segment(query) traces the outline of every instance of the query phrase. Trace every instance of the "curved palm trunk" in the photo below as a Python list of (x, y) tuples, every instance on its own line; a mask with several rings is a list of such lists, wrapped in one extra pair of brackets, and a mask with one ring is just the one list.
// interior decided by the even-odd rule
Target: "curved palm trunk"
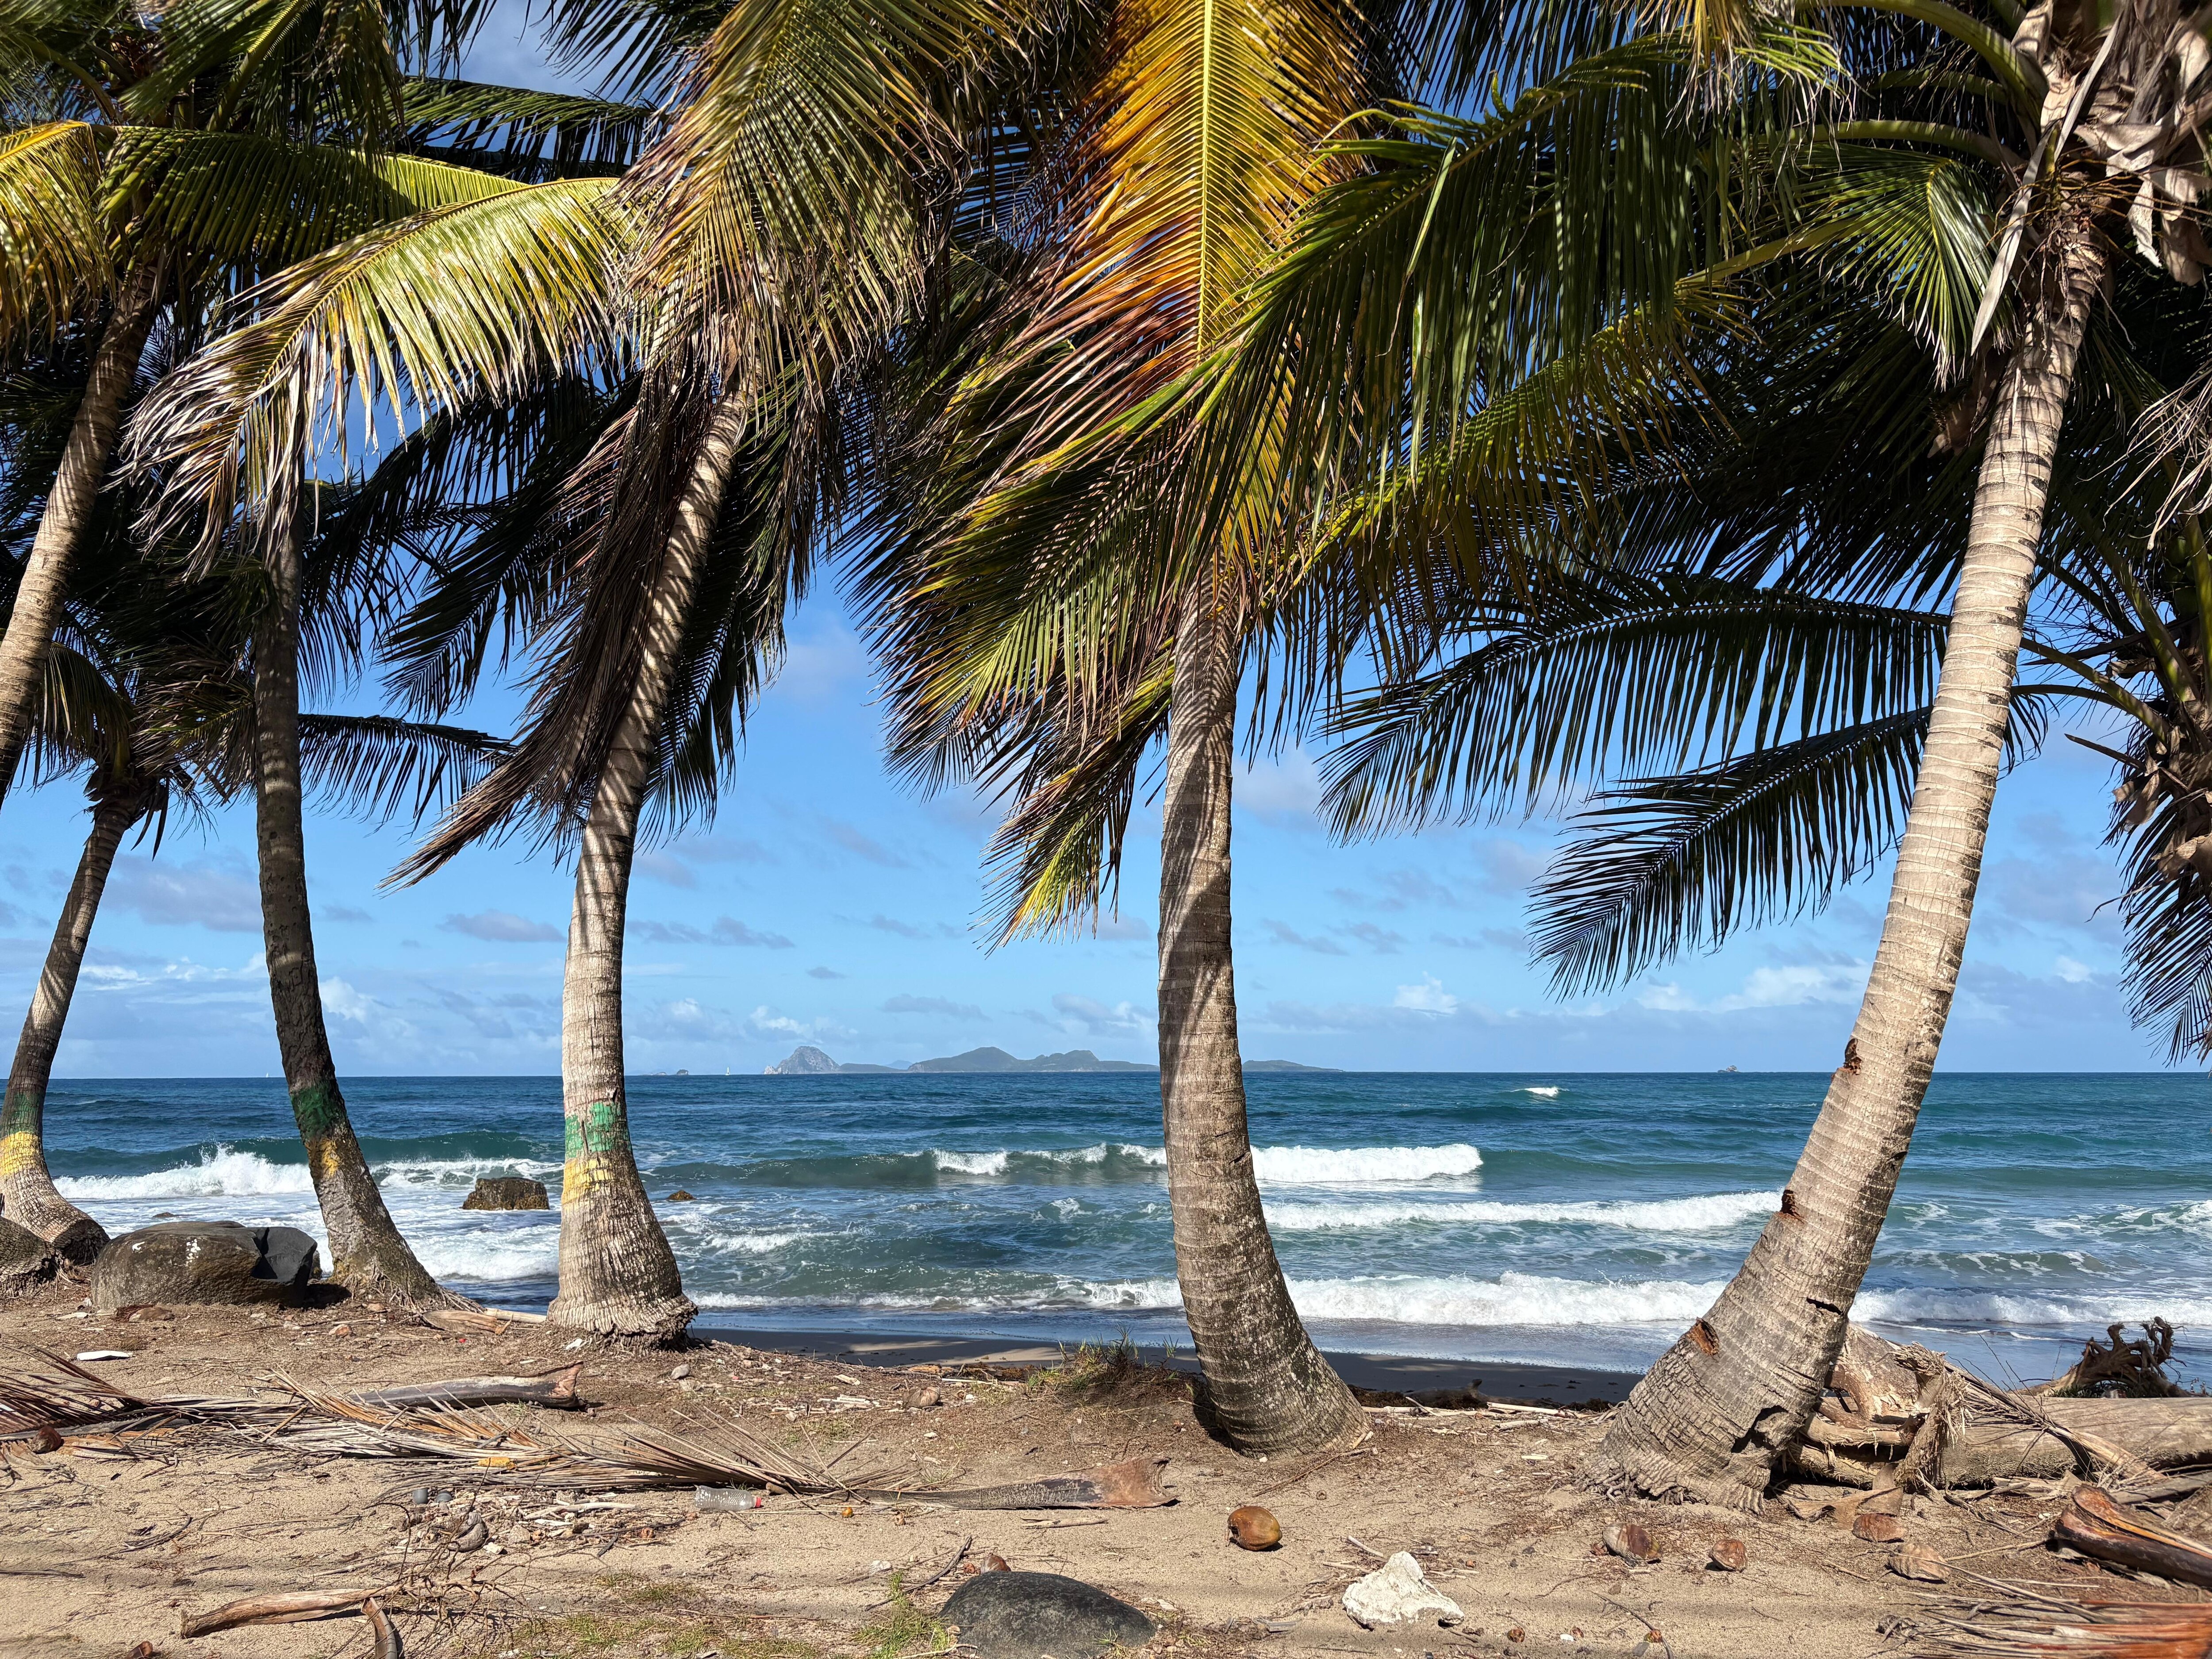
[(2076, 228), (2056, 253), (2028, 310), (2027, 338), (2009, 368), (1987, 441), (1947, 648), (1876, 959), (1852, 1036), (1778, 1211), (1716, 1305), (1640, 1381), (1601, 1449), (1644, 1491), (1756, 1507), (1779, 1460), (1816, 1410), (1899, 1177), (1948, 1018), (1966, 937), (2008, 722), (2009, 697), (2044, 518), (2046, 493), (2088, 310), (2106, 267), (2106, 246), (2094, 228)]
[(30, 730), (39, 686), (71, 568), (113, 458), (124, 399), (132, 383), (158, 308), (161, 270), (159, 256), (149, 256), (129, 270), (104, 331), (28, 556), (0, 646), (0, 795), (6, 793)]
[(742, 400), (730, 395), (716, 406), (690, 473), (647, 608), (638, 670), (599, 775), (580, 846), (564, 976), (562, 1037), (565, 1127), (558, 1295), (548, 1310), (551, 1321), (604, 1336), (665, 1342), (680, 1335), (697, 1310), (682, 1290), (680, 1273), (637, 1170), (628, 1127), (623, 1026), (623, 960), (627, 899), (639, 818), (653, 771), (656, 737), (672, 685), (677, 653), (745, 423)]
[(331, 1054), (319, 993), (305, 866), (299, 724), (298, 668), (301, 560), (296, 535), (286, 534), (274, 557), (272, 599), (255, 640), (252, 684), (256, 727), (257, 842), (266, 957), (276, 1026), (289, 1092), (330, 1243), (330, 1276), (356, 1293), (407, 1307), (454, 1305), (461, 1299), (441, 1290), (393, 1224), (352, 1129)]
[(0, 1212), (52, 1243), (68, 1261), (80, 1264), (90, 1261), (110, 1240), (102, 1226), (58, 1194), (47, 1168), (43, 1145), (43, 1109), (52, 1069), (98, 908), (121, 838), (141, 815), (144, 800), (135, 790), (100, 797), (93, 807), (93, 823), (21, 1034), (0, 1114)]
[(1365, 1432), (1364, 1415), (1346, 1388), (1312, 1344), (1291, 1300), (1265, 1219), (1253, 1165), (1237, 1035), (1231, 929), (1231, 823), (1237, 651), (1203, 585), (1186, 605), (1176, 642), (1164, 817), (1158, 957), (1159, 1051), (1167, 1164), (1179, 1285), (1201, 1369), (1208, 1425), (1237, 1447), (1256, 1452), (1314, 1449), (1354, 1442)]

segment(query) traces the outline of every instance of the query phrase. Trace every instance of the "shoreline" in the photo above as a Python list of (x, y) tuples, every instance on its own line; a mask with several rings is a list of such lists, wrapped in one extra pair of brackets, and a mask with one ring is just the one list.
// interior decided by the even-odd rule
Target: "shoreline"
[[(1580, 1405), (1622, 1401), (1642, 1374), (1583, 1367), (1352, 1352), (1325, 1347), (1321, 1352), (1347, 1384), (1356, 1389), (1408, 1395), (1464, 1390), (1478, 1385), (1486, 1397), (1516, 1401)], [(990, 1364), (1030, 1365), (1058, 1364), (1078, 1343), (986, 1334), (971, 1335), (898, 1333), (750, 1324), (702, 1317), (689, 1329), (692, 1341), (719, 1341), (838, 1362), (895, 1369), (929, 1364)], [(1161, 1357), (1172, 1369), (1195, 1374), (1197, 1362), (1186, 1346)]]

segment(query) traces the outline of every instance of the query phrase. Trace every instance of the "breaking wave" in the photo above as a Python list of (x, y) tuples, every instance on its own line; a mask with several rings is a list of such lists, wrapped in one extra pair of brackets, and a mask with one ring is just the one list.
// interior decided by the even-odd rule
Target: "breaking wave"
[(1720, 1231), (1772, 1212), (1780, 1202), (1780, 1193), (1771, 1191), (1710, 1194), (1659, 1200), (1577, 1201), (1517, 1203), (1481, 1200), (1441, 1203), (1286, 1203), (1269, 1206), (1267, 1217), (1273, 1229), (1291, 1231), (1392, 1227), (1410, 1224), (1584, 1224), (1661, 1232)]

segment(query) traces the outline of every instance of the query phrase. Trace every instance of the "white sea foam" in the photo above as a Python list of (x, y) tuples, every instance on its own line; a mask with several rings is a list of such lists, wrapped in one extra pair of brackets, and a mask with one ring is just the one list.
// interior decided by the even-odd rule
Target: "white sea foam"
[(1670, 1200), (1518, 1203), (1479, 1200), (1425, 1204), (1336, 1202), (1270, 1204), (1267, 1212), (1271, 1227), (1282, 1231), (1368, 1229), (1401, 1226), (1413, 1223), (1496, 1224), (1589, 1224), (1656, 1232), (1704, 1232), (1726, 1230), (1775, 1211), (1781, 1194), (1771, 1191), (1696, 1195)]
[[(1292, 1299), (1302, 1316), (1311, 1319), (1421, 1325), (1487, 1326), (1562, 1326), (1689, 1321), (1707, 1310), (1723, 1282), (1694, 1283), (1660, 1280), (1626, 1282), (1574, 1280), (1507, 1273), (1494, 1280), (1404, 1275), (1289, 1281)], [(1176, 1281), (1164, 1279), (1090, 1285), (1089, 1304), (1101, 1310), (1175, 1309), (1182, 1304)]]
[(2212, 1322), (2212, 1297), (2182, 1296), (2153, 1291), (2119, 1290), (2063, 1296), (2030, 1295), (1969, 1287), (1918, 1287), (1896, 1290), (1864, 1290), (1852, 1309), (1854, 1318), (1900, 1324), (1934, 1322), (1947, 1325), (2100, 1327), (2117, 1321), (2131, 1322), (2162, 1316), (2180, 1326), (2201, 1326)]
[(77, 1202), (201, 1198), (223, 1196), (265, 1196), (313, 1193), (312, 1182), (306, 1164), (275, 1164), (258, 1154), (238, 1152), (220, 1146), (193, 1164), (137, 1176), (62, 1177), (55, 1184), (64, 1196)]
[(725, 1253), (761, 1255), (769, 1255), (800, 1241), (823, 1236), (802, 1230), (797, 1231), (711, 1234), (701, 1241), (704, 1248)]
[(1474, 1146), (1462, 1143), (1433, 1146), (1391, 1146), (1331, 1149), (1299, 1146), (1269, 1146), (1255, 1150), (1255, 1171), (1261, 1182), (1284, 1185), (1332, 1185), (1407, 1182), (1473, 1174), (1481, 1167), (1482, 1158)]
[(558, 1270), (559, 1236), (557, 1224), (541, 1224), (531, 1227), (494, 1230), (472, 1228), (465, 1231), (451, 1232), (410, 1227), (407, 1231), (410, 1242), (425, 1268), (436, 1279), (494, 1282), (553, 1278)]
[(1557, 1098), (1562, 1091), (1559, 1085), (1528, 1085), (1516, 1091), (1545, 1098)]
[(1006, 1171), (1010, 1154), (1006, 1151), (962, 1153), (939, 1150), (933, 1152), (937, 1169), (963, 1174), (990, 1176), (1003, 1176)]

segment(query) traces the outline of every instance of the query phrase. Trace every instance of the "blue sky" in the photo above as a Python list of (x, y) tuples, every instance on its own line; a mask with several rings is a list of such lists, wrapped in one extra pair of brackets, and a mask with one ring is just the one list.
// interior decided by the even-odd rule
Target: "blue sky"
[[(970, 926), (983, 901), (979, 861), (991, 814), (969, 799), (918, 799), (884, 775), (868, 662), (832, 595), (822, 592), (798, 620), (788, 663), (753, 720), (744, 756), (714, 823), (641, 856), (633, 896), (626, 996), (632, 1069), (757, 1072), (805, 1041), (842, 1058), (898, 1063), (990, 1042), (1023, 1054), (1082, 1046), (1114, 1058), (1153, 1056), (1157, 805), (1139, 810), (1121, 917), (1097, 937), (984, 950)], [(1295, 750), (1241, 780), (1234, 893), (1245, 1053), (1357, 1068), (1474, 1070), (1827, 1069), (1841, 1053), (1877, 934), (1887, 867), (1854, 886), (1824, 916), (1763, 929), (1598, 998), (1559, 1004), (1525, 959), (1524, 891), (1555, 844), (1553, 824), (1458, 827), (1343, 848), (1315, 820), (1313, 763)], [(310, 877), (332, 1041), (343, 1068), (362, 1074), (556, 1072), (559, 989), (570, 872), (517, 848), (477, 849), (416, 888), (380, 890), (406, 836), (323, 816), (309, 828)], [(2005, 781), (1944, 1065), (1959, 1069), (2130, 1069), (2158, 1064), (2159, 1051), (2129, 1028), (2114, 983), (2118, 931), (2097, 908), (2114, 884), (2099, 837), (2108, 792), (2103, 762), (2059, 742)], [(277, 1065), (260, 951), (250, 811), (239, 807), (119, 858), (57, 1068), (62, 1075), (255, 1075)], [(81, 800), (67, 786), (11, 799), (0, 816), (0, 1005), (25, 1006), (85, 823)]]
[[(757, 1072), (804, 1041), (844, 1059), (898, 1063), (990, 1042), (1023, 1054), (1084, 1046), (1111, 1058), (1154, 1057), (1157, 804), (1139, 809), (1120, 917), (1091, 938), (985, 949), (975, 930), (990, 809), (968, 799), (917, 799), (884, 776), (866, 653), (826, 586), (795, 622), (789, 661), (751, 723), (745, 755), (714, 824), (641, 855), (633, 893), (626, 996), (631, 1069)], [(1555, 844), (1552, 824), (1459, 827), (1346, 848), (1316, 821), (1313, 762), (1295, 750), (1241, 781), (1234, 898), (1244, 1053), (1355, 1068), (1473, 1070), (1827, 1069), (1839, 1058), (1876, 939), (1889, 869), (1876, 869), (1822, 916), (1753, 933), (1601, 997), (1559, 1004), (1526, 960), (1524, 893)], [(406, 836), (323, 817), (309, 824), (310, 876), (331, 1035), (342, 1069), (360, 1074), (555, 1073), (569, 872), (513, 848), (475, 850), (416, 888), (381, 890)], [(1958, 1069), (2098, 1070), (2154, 1066), (2162, 1051), (2130, 1028), (2116, 987), (2118, 930), (2102, 904), (2117, 884), (2100, 838), (2110, 787), (2105, 762), (2059, 740), (2005, 782), (1943, 1065)], [(60, 1075), (257, 1075), (277, 1066), (260, 949), (250, 808), (238, 807), (119, 857), (56, 1069)], [(0, 817), (0, 1010), (26, 1005), (85, 828), (82, 799), (67, 786), (10, 798)], [(525, 30), (495, 20), (467, 70), (476, 78), (553, 85)], [(503, 696), (476, 717), (496, 726), (512, 708)]]

